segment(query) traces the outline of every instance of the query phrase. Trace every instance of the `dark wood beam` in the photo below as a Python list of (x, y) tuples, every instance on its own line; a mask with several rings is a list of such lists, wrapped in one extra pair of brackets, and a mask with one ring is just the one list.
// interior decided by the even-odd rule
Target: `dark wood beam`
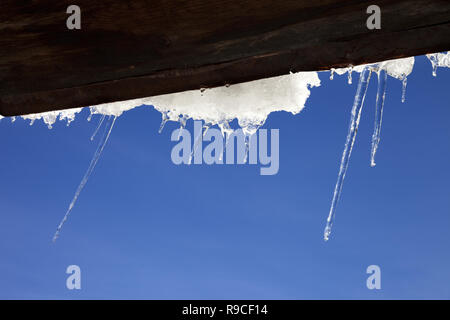
[[(0, 115), (9, 116), (83, 106), (236, 83), (285, 74), (291, 71), (320, 70), (446, 50), (450, 50), (450, 0), (380, 0), (375, 3), (381, 7), (382, 30), (368, 30), (366, 26), (366, 8), (375, 1), (295, 0), (141, 0), (126, 1), (106, 0), (69, 0), (2, 0), (0, 7)], [(66, 8), (75, 2), (81, 9), (81, 30), (68, 30), (66, 26)]]

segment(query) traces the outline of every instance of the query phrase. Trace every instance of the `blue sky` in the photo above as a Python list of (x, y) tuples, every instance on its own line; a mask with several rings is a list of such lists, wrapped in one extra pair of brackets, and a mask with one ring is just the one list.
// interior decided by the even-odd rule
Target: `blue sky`
[[(430, 64), (426, 58), (419, 57), (408, 83), (406, 103), (401, 103), (401, 82), (389, 77), (380, 145), (375, 169), (369, 166), (370, 147), (374, 116), (376, 81), (372, 79), (365, 104), (331, 239), (327, 244), (322, 237), (348, 128), (349, 115), (357, 83), (347, 86), (345, 75), (328, 81), (329, 73), (321, 73), (322, 87), (313, 88), (305, 109), (297, 116), (282, 112), (271, 114), (263, 127), (280, 129), (280, 170), (276, 176), (261, 176), (257, 165), (173, 165), (169, 155), (175, 143), (170, 141), (170, 134), (178, 125), (169, 122), (161, 135), (157, 133), (162, 116), (151, 107), (138, 108), (126, 113), (118, 119), (100, 161), (79, 199), (57, 242), (52, 244), (51, 239), (97, 146), (89, 140), (100, 116), (87, 123), (87, 109), (68, 127), (61, 121), (50, 130), (40, 121), (29, 127), (29, 121), (3, 119), (0, 123), (2, 153), (0, 171), (0, 298), (65, 299), (387, 299), (413, 298), (417, 299), (450, 298), (450, 241), (448, 235), (450, 224), (450, 147), (449, 69), (438, 69), (438, 78), (432, 78)], [(66, 267), (72, 264), (80, 265), (82, 290), (66, 290)], [(373, 264), (381, 267), (381, 290), (367, 290), (366, 285), (366, 267)]]

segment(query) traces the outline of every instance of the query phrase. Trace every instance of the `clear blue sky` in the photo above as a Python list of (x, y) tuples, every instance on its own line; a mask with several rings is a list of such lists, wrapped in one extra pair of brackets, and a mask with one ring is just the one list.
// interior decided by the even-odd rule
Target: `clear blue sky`
[[(170, 141), (170, 134), (178, 124), (168, 123), (162, 134), (158, 134), (161, 115), (151, 107), (137, 108), (119, 117), (104, 153), (56, 243), (51, 243), (51, 239), (96, 148), (96, 143), (89, 140), (100, 116), (87, 123), (87, 109), (68, 127), (60, 121), (50, 130), (40, 121), (31, 126), (20, 118), (13, 124), (7, 119), (0, 120), (0, 132), (2, 153), (0, 171), (0, 298), (37, 298), (238, 299), (299, 299), (306, 298), (347, 299), (450, 298), (450, 169), (450, 93), (449, 89), (450, 69), (439, 69), (437, 78), (432, 78), (430, 62), (420, 56), (408, 81), (406, 104), (401, 103), (401, 82), (389, 78), (380, 148), (375, 169), (369, 166), (370, 143), (373, 128), (376, 81), (372, 78), (330, 242), (324, 243), (322, 236), (348, 128), (349, 117), (357, 82), (347, 86), (345, 75), (328, 81), (329, 73), (321, 73), (322, 87), (314, 88), (303, 112), (296, 116), (283, 112), (271, 114), (264, 128), (280, 128), (280, 170), (276, 176), (259, 176), (259, 166), (217, 165), (177, 166), (171, 163), (170, 152), (175, 143)], [(381, 291), (371, 291), (366, 288), (366, 267), (372, 264), (380, 265), (382, 274)], [(82, 275), (82, 290), (66, 290), (66, 267), (72, 264), (80, 265)]]

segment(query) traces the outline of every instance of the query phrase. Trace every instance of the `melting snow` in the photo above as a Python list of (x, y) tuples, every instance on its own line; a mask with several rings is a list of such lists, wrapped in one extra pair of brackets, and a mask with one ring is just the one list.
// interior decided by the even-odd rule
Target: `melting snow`
[(433, 70), (432, 71), (433, 76), (436, 76), (437, 72), (436, 72), (438, 67), (445, 67), (450, 68), (450, 51), (446, 52), (448, 53), (440, 53), (428, 54), (427, 56), (430, 61), (432, 65)]
[[(107, 142), (116, 119), (126, 111), (145, 105), (152, 105), (162, 114), (161, 131), (167, 121), (178, 121), (181, 127), (185, 126), (187, 119), (204, 120), (206, 129), (213, 125), (218, 125), (224, 135), (230, 132), (229, 122), (235, 119), (249, 137), (264, 123), (271, 112), (284, 111), (296, 114), (303, 109), (310, 94), (310, 88), (321, 86), (317, 72), (300, 72), (287, 75), (216, 88), (188, 91), (139, 99), (102, 104), (90, 107), (91, 114), (88, 119), (94, 114), (101, 114), (102, 116), (91, 138), (92, 141), (105, 121), (104, 136), (100, 139), (97, 149), (68, 209), (55, 234), (54, 241), (58, 237), (64, 223), (67, 219), (80, 193), (87, 182)], [(361, 73), (352, 109), (348, 133), (341, 161), (338, 177), (324, 234), (325, 241), (329, 239), (337, 205), (341, 192), (350, 157), (355, 140), (366, 93), (372, 72), (376, 72), (378, 77), (378, 88), (375, 106), (375, 123), (371, 149), (370, 162), (371, 166), (375, 166), (375, 156), (380, 140), (383, 109), (385, 100), (387, 79), (388, 75), (402, 82), (402, 102), (405, 102), (407, 78), (414, 66), (414, 57), (330, 70), (331, 81), (335, 74), (340, 75), (348, 73), (348, 83), (352, 84), (352, 72)], [(21, 117), (30, 120), (30, 125), (41, 118), (50, 129), (56, 120), (66, 120), (68, 126), (83, 108), (65, 110), (26, 115)], [(432, 64), (434, 77), (438, 67), (450, 67), (450, 52), (426, 55)], [(15, 116), (10, 121), (15, 122)]]

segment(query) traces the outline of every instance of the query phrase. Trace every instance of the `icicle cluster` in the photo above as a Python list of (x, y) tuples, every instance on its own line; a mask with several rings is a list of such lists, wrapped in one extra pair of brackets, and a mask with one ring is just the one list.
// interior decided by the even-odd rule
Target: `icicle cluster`
[(432, 71), (433, 76), (436, 77), (437, 73), (437, 68), (440, 67), (445, 67), (450, 68), (450, 51), (446, 52), (448, 53), (440, 53), (428, 54), (427, 56), (430, 61), (432, 65), (433, 70)]
[[(348, 166), (350, 157), (354, 143), (367, 88), (370, 78), (370, 73), (373, 71), (377, 72), (378, 78), (378, 86), (375, 107), (375, 118), (374, 131), (372, 137), (372, 141), (370, 159), (370, 164), (373, 168), (376, 164), (375, 157), (380, 141), (383, 110), (386, 95), (387, 77), (388, 75), (402, 81), (402, 103), (405, 102), (406, 94), (407, 76), (412, 72), (414, 64), (414, 57), (409, 58), (392, 60), (370, 65), (365, 65), (354, 68), (332, 69), (330, 78), (333, 78), (334, 73), (341, 75), (348, 72), (349, 76), (349, 83), (351, 83), (351, 74), (353, 70), (361, 73), (359, 82), (352, 109), (348, 134), (342, 157), (338, 176), (324, 233), (324, 240), (327, 241), (330, 236), (333, 223), (335, 216), (337, 203), (341, 194), (343, 183)], [(445, 53), (438, 53), (427, 55), (432, 64), (433, 70), (433, 76), (436, 76), (436, 71), (437, 67), (450, 67), (450, 52)]]
[[(188, 119), (204, 120), (204, 135), (210, 126), (217, 125), (225, 137), (233, 131), (230, 127), (230, 121), (237, 119), (247, 138), (247, 149), (250, 138), (265, 121), (270, 113), (276, 111), (286, 111), (296, 115), (303, 109), (310, 94), (310, 88), (321, 86), (317, 72), (301, 72), (282, 76), (216, 88), (196, 90), (139, 99), (104, 104), (90, 107), (89, 122), (93, 114), (100, 114), (101, 118), (91, 137), (92, 141), (104, 123), (104, 133), (88, 168), (76, 191), (67, 211), (58, 227), (53, 240), (57, 239), (63, 226), (94, 169), (107, 142), (117, 118), (124, 112), (143, 105), (152, 105), (161, 112), (162, 118), (159, 133), (163, 130), (166, 121), (177, 121), (183, 129)], [(324, 234), (324, 240), (329, 239), (337, 205), (342, 189), (357, 131), (368, 85), (372, 72), (376, 72), (378, 77), (378, 87), (375, 108), (375, 122), (370, 155), (370, 165), (375, 167), (375, 157), (380, 141), (382, 120), (388, 75), (402, 81), (402, 102), (405, 102), (407, 77), (412, 71), (414, 64), (414, 57), (402, 59), (391, 60), (369, 65), (351, 66), (347, 68), (331, 69), (330, 77), (331, 81), (335, 74), (342, 75), (348, 72), (348, 83), (351, 84), (353, 72), (361, 73), (352, 109), (348, 133), (341, 161), (338, 177)], [(42, 119), (50, 130), (57, 119), (67, 121), (68, 126), (82, 109), (78, 108), (21, 116), (25, 119), (30, 119), (30, 126), (38, 119)], [(450, 52), (427, 55), (432, 64), (434, 77), (438, 67), (450, 67)], [(193, 152), (195, 152), (200, 137), (195, 137), (196, 141)], [(11, 117), (11, 122), (15, 121), (16, 117)]]
[(375, 157), (380, 140), (383, 110), (386, 93), (387, 77), (389, 75), (395, 78), (402, 80), (403, 84), (402, 95), (402, 103), (405, 99), (406, 81), (407, 77), (412, 71), (414, 63), (414, 58), (407, 58), (405, 59), (393, 60), (371, 65), (365, 65), (354, 68), (353, 67), (334, 70), (337, 74), (352, 73), (352, 71), (360, 72), (360, 77), (351, 113), (349, 128), (340, 166), (337, 180), (334, 191), (330, 209), (324, 232), (324, 241), (330, 240), (329, 239), (336, 212), (336, 207), (342, 191), (343, 183), (348, 167), (351, 154), (355, 141), (365, 97), (372, 72), (376, 72), (378, 77), (378, 87), (375, 108), (375, 117), (374, 132), (372, 136), (372, 141), (370, 159), (370, 166), (375, 167)]
[(368, 85), (372, 71), (369, 67), (365, 67), (361, 73), (353, 106), (351, 112), (351, 116), (348, 134), (342, 158), (337, 181), (334, 192), (331, 206), (324, 233), (324, 239), (327, 241), (330, 235), (332, 226), (334, 219), (336, 206), (342, 190), (344, 180), (348, 166), (350, 157), (355, 140), (360, 120), (361, 113)]
[[(57, 111), (53, 111), (36, 114), (32, 114), (21, 116), (24, 119), (29, 119), (32, 126), (36, 119), (37, 120), (42, 119), (49, 129), (52, 129), (52, 126), (58, 119), (62, 121), (67, 121), (67, 127), (74, 120), (77, 113), (81, 112), (82, 108), (75, 108), (73, 109), (69, 109)], [(15, 121), (15, 117), (13, 117), (11, 121)]]

